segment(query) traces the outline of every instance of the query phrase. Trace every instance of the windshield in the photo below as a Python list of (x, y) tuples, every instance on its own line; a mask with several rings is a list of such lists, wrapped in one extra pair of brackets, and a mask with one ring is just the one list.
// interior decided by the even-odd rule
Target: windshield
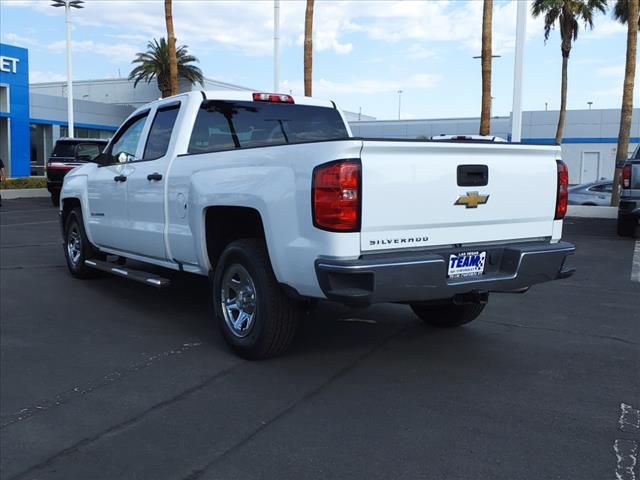
[(75, 143), (71, 142), (57, 142), (52, 153), (51, 157), (59, 157), (74, 158), (75, 154)]

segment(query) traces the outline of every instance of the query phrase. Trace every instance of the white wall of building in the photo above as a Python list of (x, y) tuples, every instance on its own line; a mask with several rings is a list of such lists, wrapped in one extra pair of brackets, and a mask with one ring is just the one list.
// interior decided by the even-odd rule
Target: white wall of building
[[(620, 109), (595, 109), (593, 110), (573, 110), (567, 112), (562, 150), (563, 157), (569, 168), (571, 184), (583, 183), (601, 178), (612, 178), (614, 170), (620, 117)], [(477, 134), (479, 130), (479, 118), (450, 118), (444, 119), (402, 120), (382, 121), (349, 121), (353, 132), (357, 136), (376, 138), (398, 138), (415, 139), (421, 137), (429, 137), (441, 134)], [(526, 143), (554, 143), (559, 111), (528, 111), (523, 113), (522, 139)], [(491, 134), (508, 139), (511, 131), (511, 117), (493, 117), (491, 121)], [(640, 140), (640, 108), (634, 110), (629, 154), (634, 150)]]

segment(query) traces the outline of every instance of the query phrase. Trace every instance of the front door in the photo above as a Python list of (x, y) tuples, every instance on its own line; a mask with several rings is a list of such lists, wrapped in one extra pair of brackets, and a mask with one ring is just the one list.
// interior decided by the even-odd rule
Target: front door
[(127, 208), (128, 198), (127, 185), (128, 177), (131, 172), (131, 166), (129, 162), (138, 152), (141, 135), (148, 115), (147, 111), (131, 119), (119, 130), (110, 146), (102, 155), (99, 166), (88, 176), (88, 191), (89, 213), (88, 224), (92, 240), (97, 246), (119, 250), (123, 250), (128, 236), (128, 212)]
[(126, 182), (127, 164), (117, 164), (115, 165), (107, 165), (98, 167), (88, 178), (88, 192), (89, 212), (87, 220), (92, 240), (98, 247), (117, 248), (119, 239), (126, 235), (127, 221), (127, 191)]

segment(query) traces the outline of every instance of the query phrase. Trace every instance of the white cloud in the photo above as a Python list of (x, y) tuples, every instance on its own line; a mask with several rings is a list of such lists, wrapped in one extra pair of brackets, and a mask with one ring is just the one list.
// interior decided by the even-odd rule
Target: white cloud
[(37, 43), (31, 38), (27, 37), (17, 34), (10, 32), (3, 32), (2, 37), (3, 41), (16, 46), (28, 48), (29, 47), (33, 47)]
[[(429, 50), (435, 42), (457, 42), (474, 54), (479, 54), (481, 37), (482, 2), (478, 0), (460, 1), (419, 1), (325, 0), (316, 2), (314, 14), (314, 47), (318, 52), (329, 51), (339, 54), (348, 54), (359, 47), (348, 38), (355, 33), (365, 34), (370, 39), (393, 43), (403, 41), (428, 45), (424, 50), (414, 53), (420, 58), (427, 58)], [(270, 55), (273, 47), (273, 2), (264, 0), (220, 1), (193, 0), (174, 2), (174, 22), (179, 42), (195, 46), (221, 46), (238, 51), (245, 55)], [(112, 0), (100, 2), (99, 11), (95, 4), (87, 3), (86, 8), (73, 11), (73, 21), (79, 25), (97, 27), (109, 27), (119, 32), (114, 35), (123, 40), (140, 43), (145, 39), (164, 36), (163, 1)], [(514, 45), (516, 8), (513, 2), (495, 2), (493, 18), (493, 50), (499, 54), (512, 50)], [(288, 0), (281, 3), (281, 41), (283, 45), (300, 45), (303, 39), (305, 2), (301, 0)], [(28, 6), (48, 15), (62, 15), (61, 9), (51, 8), (44, 0), (30, 1), (10, 1), (9, 6)], [(528, 18), (528, 37), (540, 36), (542, 32), (542, 20)], [(123, 32), (122, 26), (135, 26)]]
[(51, 82), (66, 81), (67, 78), (66, 75), (61, 74), (48, 71), (46, 72), (36, 71), (30, 70), (29, 75), (29, 83), (40, 83)]
[[(73, 53), (88, 53), (95, 55), (105, 56), (115, 63), (121, 63), (130, 62), (135, 56), (138, 50), (135, 46), (123, 43), (113, 44), (100, 43), (91, 40), (87, 41), (72, 41)], [(62, 40), (47, 45), (49, 49), (58, 53), (64, 52), (66, 48), (66, 41)]]
[(623, 80), (625, 73), (625, 65), (616, 65), (614, 66), (610, 66), (598, 68), (596, 71), (597, 76), (612, 77), (616, 77)]
[(415, 59), (425, 59), (430, 58), (435, 56), (435, 51), (430, 49), (426, 48), (420, 44), (412, 44), (407, 50), (406, 54), (408, 58)]
[[(337, 82), (323, 78), (315, 79), (313, 84), (314, 94), (320, 97), (331, 98), (336, 96), (345, 94), (352, 95), (372, 95), (374, 94), (394, 92), (399, 89), (408, 90), (424, 90), (432, 88), (440, 82), (441, 76), (430, 74), (416, 74), (407, 78), (401, 79), (356, 79), (349, 81)], [(286, 80), (282, 82), (282, 90), (287, 91), (291, 90), (295, 94), (300, 94), (304, 90), (302, 82)]]

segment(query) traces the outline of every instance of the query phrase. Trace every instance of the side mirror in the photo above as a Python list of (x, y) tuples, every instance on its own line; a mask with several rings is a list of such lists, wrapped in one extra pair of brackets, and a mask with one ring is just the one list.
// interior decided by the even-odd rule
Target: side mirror
[(131, 162), (135, 160), (135, 156), (123, 151), (116, 155), (116, 157), (119, 163), (126, 163)]

